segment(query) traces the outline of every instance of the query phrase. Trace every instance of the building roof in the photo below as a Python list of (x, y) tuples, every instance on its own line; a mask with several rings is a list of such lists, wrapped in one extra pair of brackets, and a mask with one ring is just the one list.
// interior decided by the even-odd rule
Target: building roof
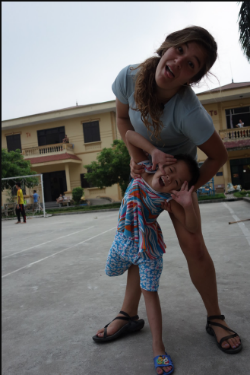
[(217, 92), (225, 91), (226, 90), (235, 89), (239, 88), (246, 87), (250, 86), (250, 82), (244, 82), (236, 83), (232, 82), (232, 83), (222, 86), (219, 87), (214, 89), (205, 91), (198, 94), (197, 95), (208, 93)]

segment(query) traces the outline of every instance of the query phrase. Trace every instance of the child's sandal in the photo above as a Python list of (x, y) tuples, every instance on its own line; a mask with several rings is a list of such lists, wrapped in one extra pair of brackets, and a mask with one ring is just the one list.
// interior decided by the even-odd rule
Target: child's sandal
[(168, 372), (166, 372), (163, 370), (164, 371), (163, 374), (168, 374), (168, 375), (173, 373), (174, 371), (174, 366), (172, 362), (171, 358), (165, 351), (165, 355), (156, 356), (154, 359), (154, 365), (156, 370), (159, 367), (165, 367), (170, 366), (173, 368)]

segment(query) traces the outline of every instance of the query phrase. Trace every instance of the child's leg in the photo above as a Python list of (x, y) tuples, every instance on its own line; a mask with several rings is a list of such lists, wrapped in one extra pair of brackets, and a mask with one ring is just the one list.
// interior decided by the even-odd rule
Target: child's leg
[[(125, 295), (122, 307), (120, 310), (125, 312), (131, 316), (131, 317), (137, 315), (139, 302), (141, 294), (139, 271), (139, 267), (135, 265), (131, 265), (128, 270), (127, 280), (127, 284), (126, 288)], [(107, 336), (112, 335), (118, 331), (123, 325), (127, 324), (127, 320), (115, 320), (107, 327)], [(104, 333), (104, 327), (97, 332), (98, 337), (103, 337)], [(123, 316), (125, 315), (119, 314), (116, 316)]]
[[(162, 318), (160, 302), (158, 292), (153, 292), (142, 289), (142, 292), (144, 297), (147, 313), (148, 320), (150, 327), (151, 332), (153, 341), (153, 350), (154, 356), (165, 355), (165, 348), (162, 339)], [(164, 374), (163, 369), (166, 373), (172, 370), (172, 366), (168, 366), (164, 367), (157, 367), (157, 374)]]

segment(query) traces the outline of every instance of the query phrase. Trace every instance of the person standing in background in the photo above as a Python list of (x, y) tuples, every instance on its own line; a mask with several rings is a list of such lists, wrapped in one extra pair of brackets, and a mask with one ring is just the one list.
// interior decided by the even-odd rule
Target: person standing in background
[(34, 209), (37, 208), (38, 204), (39, 195), (37, 194), (36, 190), (33, 190), (33, 207), (32, 211), (34, 212)]
[(20, 214), (21, 212), (23, 219), (23, 223), (26, 223), (26, 216), (24, 208), (24, 203), (23, 192), (21, 188), (21, 184), (18, 182), (16, 183), (17, 195), (17, 200), (16, 213), (18, 221), (15, 223), (17, 224), (21, 223)]
[(238, 125), (237, 123), (236, 127), (241, 128), (245, 127), (244, 126), (244, 124), (240, 118)]

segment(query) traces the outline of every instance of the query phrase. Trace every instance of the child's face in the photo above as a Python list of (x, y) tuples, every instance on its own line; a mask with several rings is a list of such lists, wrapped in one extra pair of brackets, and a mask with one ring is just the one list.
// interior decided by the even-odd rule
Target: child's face
[(165, 193), (169, 193), (173, 190), (180, 190), (181, 186), (185, 181), (189, 182), (191, 179), (191, 175), (187, 166), (186, 162), (179, 159), (176, 163), (169, 166), (164, 166), (164, 174), (159, 170), (153, 175), (152, 182), (152, 188), (158, 192)]

